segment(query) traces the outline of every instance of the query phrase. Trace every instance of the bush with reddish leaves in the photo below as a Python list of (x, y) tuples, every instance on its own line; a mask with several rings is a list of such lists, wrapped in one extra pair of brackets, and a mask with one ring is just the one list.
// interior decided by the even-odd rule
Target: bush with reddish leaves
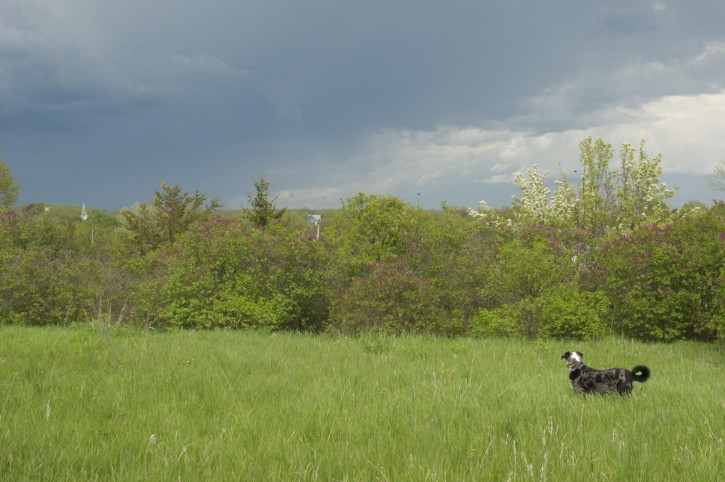
[(589, 268), (583, 277), (584, 284), (592, 289), (602, 289), (610, 303), (609, 320), (615, 333), (643, 339), (666, 341), (678, 339), (694, 339), (711, 340), (723, 335), (725, 322), (725, 205), (719, 204), (708, 210), (696, 211), (662, 226), (656, 225), (640, 228), (626, 235), (617, 237), (605, 243), (591, 256)]

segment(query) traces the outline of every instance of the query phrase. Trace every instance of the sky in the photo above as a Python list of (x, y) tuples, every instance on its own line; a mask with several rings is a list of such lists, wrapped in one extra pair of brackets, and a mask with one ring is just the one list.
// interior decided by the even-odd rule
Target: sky
[(152, 199), (161, 182), (219, 199), (226, 209), (240, 209), (255, 192), (254, 181), (265, 176), (279, 207), (322, 209), (340, 207), (343, 200), (360, 193), (390, 195), (429, 209), (447, 205), (475, 208), (481, 199), (494, 207), (508, 206), (518, 191), (513, 176), (536, 165), (553, 179), (563, 170), (571, 183), (577, 183), (578, 143), (588, 137), (604, 139), (615, 147), (645, 141), (649, 155), (662, 154), (662, 181), (677, 191), (670, 204), (721, 199), (724, 193), (708, 190), (704, 181), (725, 154), (725, 1), (715, 0), (123, 0), (0, 0), (0, 157), (20, 184), (19, 203), (79, 204), (112, 211)]

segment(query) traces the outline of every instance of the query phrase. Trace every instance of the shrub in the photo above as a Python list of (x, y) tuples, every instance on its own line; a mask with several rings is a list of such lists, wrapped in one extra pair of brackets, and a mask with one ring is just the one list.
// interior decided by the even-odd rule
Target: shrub
[(541, 318), (541, 326), (538, 332), (538, 337), (551, 338), (558, 338), (595, 339), (605, 335), (607, 331), (603, 318), (606, 312), (607, 300), (604, 294), (600, 292), (591, 292), (581, 291), (574, 285), (562, 284), (559, 288), (548, 294), (542, 307)]
[(104, 314), (122, 312), (126, 304), (127, 296), (124, 292), (123, 272), (115, 262), (112, 254), (101, 244), (91, 244), (79, 222), (59, 221), (43, 214), (35, 214), (36, 207), (32, 206), (21, 211), (9, 211), (0, 214), (0, 322), (33, 325), (62, 325), (96, 317), (102, 308)]
[[(151, 313), (151, 323), (186, 328), (260, 328), (317, 331), (322, 329), (327, 316), (326, 281), (322, 267), (326, 264), (326, 252), (321, 244), (304, 236), (302, 231), (288, 229), (279, 223), (273, 223), (263, 229), (259, 228), (245, 229), (234, 223), (216, 219), (182, 236), (160, 260), (166, 273), (157, 280), (160, 285), (156, 290), (146, 284), (142, 294), (151, 298), (143, 302), (152, 309), (162, 308)], [(160, 304), (154, 297), (160, 297)]]
[(705, 212), (695, 212), (662, 226), (656, 225), (644, 227), (605, 243), (594, 256), (582, 280), (589, 289), (601, 289), (610, 301), (609, 317), (615, 332), (644, 339), (667, 341), (684, 338), (712, 339), (722, 332), (723, 304), (723, 266), (725, 259), (725, 205), (720, 204)]
[(447, 315), (442, 311), (436, 301), (437, 295), (428, 280), (417, 275), (404, 260), (388, 260), (374, 263), (368, 275), (359, 277), (337, 295), (332, 303), (328, 330), (333, 332), (350, 333), (369, 331), (382, 331), (390, 333), (418, 333), (423, 332), (446, 333)]
[(418, 225), (415, 221), (414, 210), (401, 200), (391, 196), (368, 195), (361, 193), (354, 197), (348, 198), (340, 210), (334, 214), (332, 222), (325, 231), (324, 236), (325, 241), (332, 251), (336, 267), (336, 275), (341, 285), (356, 277), (367, 273), (375, 263), (398, 258), (408, 251), (411, 234), (417, 231)]
[(0, 320), (9, 323), (31, 325), (63, 325), (77, 321), (82, 317), (84, 304), (92, 300), (92, 295), (81, 286), (81, 270), (75, 259), (68, 253), (58, 254), (45, 247), (32, 246), (16, 252), (14, 257), (3, 262), (0, 278)]
[(481, 309), (473, 318), (470, 334), (476, 336), (489, 336), (506, 337), (517, 336), (519, 333), (519, 324), (515, 314), (510, 308), (497, 308), (493, 309)]

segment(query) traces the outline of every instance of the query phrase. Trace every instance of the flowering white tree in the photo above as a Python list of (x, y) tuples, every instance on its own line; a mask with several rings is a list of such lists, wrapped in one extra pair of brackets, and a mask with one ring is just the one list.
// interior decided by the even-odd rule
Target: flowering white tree
[(659, 182), (661, 171), (661, 154), (651, 157), (645, 152), (644, 141), (640, 142), (638, 161), (635, 161), (635, 150), (631, 145), (624, 143), (620, 151), (621, 167), (617, 184), (618, 218), (618, 227), (631, 229), (644, 222), (655, 222), (666, 216), (669, 211), (665, 201), (674, 195), (674, 190), (668, 190), (665, 184)]
[(566, 176), (566, 172), (561, 171), (562, 179), (555, 179), (555, 188), (551, 207), (552, 219), (561, 224), (567, 225), (572, 223), (576, 212), (577, 202), (576, 196), (572, 187), (568, 182)]
[[(547, 184), (548, 171), (541, 172), (537, 164), (533, 168), (527, 170), (528, 178), (521, 173), (516, 173), (514, 181), (523, 193), (519, 196), (512, 196), (512, 203), (515, 221), (523, 223), (528, 222), (539, 224), (566, 225), (573, 223), (577, 200), (573, 188), (567, 182), (566, 173), (562, 171), (562, 179), (554, 179), (555, 187), (553, 197)], [(469, 209), (468, 212), (471, 217), (480, 221), (498, 226), (505, 224), (512, 224), (514, 220), (506, 220), (484, 201), (480, 201), (478, 210)]]
[[(659, 181), (661, 173), (661, 154), (651, 157), (646, 152), (642, 140), (636, 160), (634, 147), (625, 143), (620, 150), (620, 171), (609, 168), (613, 153), (611, 145), (600, 139), (594, 141), (589, 137), (580, 143), (581, 178), (578, 187), (578, 197), (567, 179), (565, 171), (561, 171), (561, 179), (554, 179), (554, 194), (547, 185), (548, 171), (541, 172), (537, 164), (527, 171), (528, 177), (521, 173), (516, 173), (514, 181), (521, 191), (519, 196), (511, 196), (515, 221), (558, 226), (575, 225), (595, 235), (603, 234), (607, 229), (631, 229), (644, 222), (658, 222), (668, 215), (666, 200), (675, 193)], [(481, 200), (478, 211), (469, 210), (469, 214), (476, 219), (497, 225), (507, 222), (487, 204)]]
[(493, 225), (498, 227), (511, 222), (511, 221), (504, 218), (484, 200), (479, 201), (479, 207), (477, 211), (471, 208), (468, 209), (468, 215), (480, 222)]
[(541, 224), (544, 224), (550, 221), (552, 209), (549, 200), (550, 190), (545, 183), (548, 173), (539, 171), (539, 167), (535, 164), (532, 168), (527, 170), (528, 178), (527, 180), (521, 172), (516, 173), (514, 181), (521, 191), (520, 197), (512, 196), (512, 205), (517, 221), (528, 221)]

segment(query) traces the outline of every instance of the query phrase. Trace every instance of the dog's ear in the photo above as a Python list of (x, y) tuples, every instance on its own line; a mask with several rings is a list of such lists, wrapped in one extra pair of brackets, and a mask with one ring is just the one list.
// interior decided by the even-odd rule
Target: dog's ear
[(571, 354), (571, 352), (567, 352), (569, 351), (565, 352), (561, 357), (563, 359), (568, 360), (568, 359)]
[(579, 355), (580, 359), (584, 360), (583, 359), (584, 354), (580, 352), (575, 352)]

